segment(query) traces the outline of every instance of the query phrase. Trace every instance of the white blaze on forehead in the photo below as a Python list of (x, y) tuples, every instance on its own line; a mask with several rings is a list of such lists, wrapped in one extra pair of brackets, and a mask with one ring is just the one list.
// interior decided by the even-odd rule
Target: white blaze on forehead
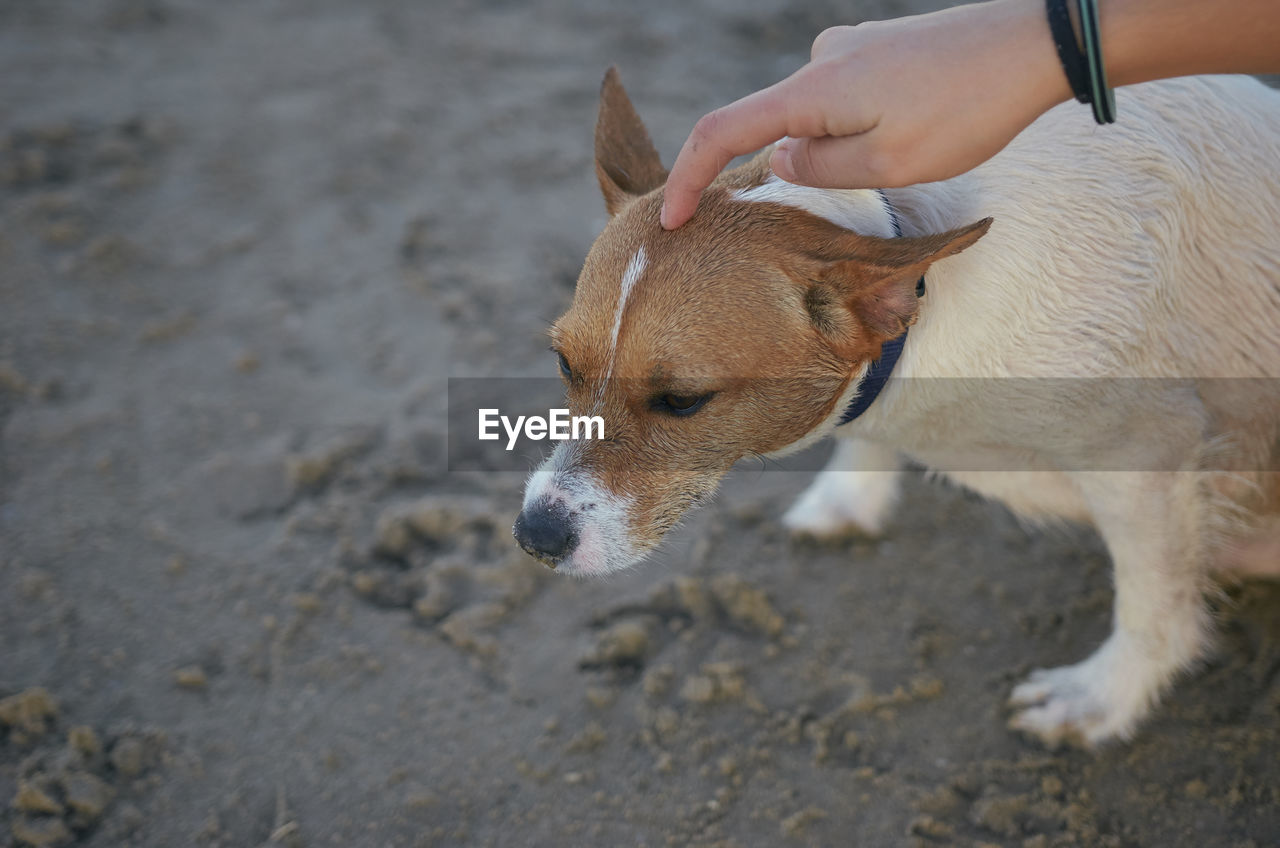
[(736, 200), (747, 202), (770, 202), (805, 210), (837, 225), (861, 234), (889, 238), (895, 235), (892, 215), (882, 194), (874, 190), (823, 189), (789, 183), (773, 175), (761, 185), (735, 191), (732, 196)]
[(647, 268), (647, 256), (644, 246), (641, 246), (631, 258), (622, 276), (619, 295), (615, 311), (610, 344), (609, 363), (606, 379), (611, 376), (623, 314), (628, 299), (637, 282)]
[(647, 257), (645, 249), (642, 245), (630, 260), (622, 276), (619, 296), (616, 307), (611, 339), (611, 352), (616, 348), (623, 312), (628, 298), (636, 283), (647, 267)]

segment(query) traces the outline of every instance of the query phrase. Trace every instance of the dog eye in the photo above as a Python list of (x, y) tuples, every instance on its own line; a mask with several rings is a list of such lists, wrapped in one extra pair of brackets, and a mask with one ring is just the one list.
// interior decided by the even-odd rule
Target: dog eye
[(572, 370), (565, 356), (558, 351), (556, 351), (560, 371), (566, 380), (573, 380), (573, 375)]
[(655, 399), (654, 405), (655, 409), (680, 417), (686, 417), (692, 415), (704, 406), (711, 398), (714, 393), (709, 393), (701, 396), (667, 394)]

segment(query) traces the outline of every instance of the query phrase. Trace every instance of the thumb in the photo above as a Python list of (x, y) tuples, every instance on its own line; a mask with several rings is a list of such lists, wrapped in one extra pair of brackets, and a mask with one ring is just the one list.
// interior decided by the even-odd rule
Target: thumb
[(876, 188), (889, 187), (882, 169), (883, 157), (874, 152), (865, 132), (854, 135), (813, 138), (790, 138), (778, 145), (770, 158), (770, 167), (778, 177), (788, 182), (822, 188)]

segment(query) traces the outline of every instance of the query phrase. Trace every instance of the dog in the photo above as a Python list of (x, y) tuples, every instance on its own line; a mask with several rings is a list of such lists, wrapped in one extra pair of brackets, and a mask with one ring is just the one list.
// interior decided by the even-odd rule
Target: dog
[(1012, 727), (1055, 745), (1067, 740), (1091, 746), (1131, 735), (1178, 674), (1205, 655), (1211, 626), (1203, 596), (1218, 568), (1273, 573), (1280, 556), (1280, 485), (1275, 474), (1280, 420), (1280, 94), (1246, 77), (1185, 78), (1122, 88), (1117, 94), (1120, 123), (1100, 129), (1074, 104), (1052, 108), (988, 163), (948, 181), (880, 191), (816, 189), (785, 183), (769, 172), (767, 151), (717, 178), (690, 223), (669, 233), (658, 224), (666, 170), (613, 69), (605, 76), (595, 134), (595, 168), (610, 219), (587, 255), (571, 306), (550, 331), (572, 411), (603, 416), (606, 439), (560, 443), (529, 479), (514, 534), (523, 549), (558, 571), (587, 577), (622, 569), (645, 557), (691, 506), (707, 501), (728, 469), (743, 457), (780, 455), (837, 436), (830, 462), (782, 519), (796, 533), (882, 532), (897, 495), (904, 458), (1004, 505), (1029, 522), (1084, 522), (1099, 531), (1114, 564), (1114, 629), (1101, 647), (1077, 665), (1035, 672), (1011, 692)]

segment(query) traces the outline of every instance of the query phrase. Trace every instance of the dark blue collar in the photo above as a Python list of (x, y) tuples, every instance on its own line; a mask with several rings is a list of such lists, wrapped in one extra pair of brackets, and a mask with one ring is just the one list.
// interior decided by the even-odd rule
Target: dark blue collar
[(907, 335), (905, 330), (901, 335), (884, 343), (882, 347), (880, 357), (872, 363), (856, 394), (842, 416), (837, 426), (846, 424), (863, 414), (874, 402), (886, 384), (902, 351)]
[[(856, 394), (839, 420), (837, 427), (846, 424), (863, 414), (874, 402), (885, 386), (902, 352), (908, 334), (905, 329), (901, 335), (883, 343), (880, 355), (870, 366)], [(902, 233), (900, 223), (896, 213), (882, 192), (878, 192), (890, 217), (895, 237), (901, 237)], [(917, 283), (916, 293), (918, 297), (924, 297), (925, 283), (923, 275)]]

